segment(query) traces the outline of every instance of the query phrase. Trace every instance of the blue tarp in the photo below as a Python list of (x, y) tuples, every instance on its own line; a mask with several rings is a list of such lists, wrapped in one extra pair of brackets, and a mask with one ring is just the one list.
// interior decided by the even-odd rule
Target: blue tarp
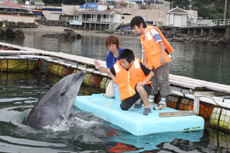
[(82, 25), (82, 22), (80, 21), (74, 20), (70, 20), (69, 23), (71, 25)]
[(121, 30), (126, 31), (132, 30), (133, 29), (129, 26), (127, 27), (122, 27)]
[(95, 2), (86, 2), (85, 4), (81, 5), (80, 4), (80, 8), (91, 9), (97, 9), (98, 8), (98, 4)]

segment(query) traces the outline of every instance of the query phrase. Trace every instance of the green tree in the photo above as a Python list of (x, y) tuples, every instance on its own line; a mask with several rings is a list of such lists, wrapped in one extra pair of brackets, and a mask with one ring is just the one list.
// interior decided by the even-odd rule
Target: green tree
[[(192, 5), (192, 9), (198, 11), (198, 16), (205, 18), (212, 19), (222, 19), (224, 15), (224, 8), (225, 0), (193, 0), (191, 1)], [(170, 1), (174, 8), (175, 7), (177, 6), (183, 9), (189, 9), (189, 0), (168, 0), (166, 1)], [(229, 13), (230, 7), (230, 6), (228, 3), (227, 10), (227, 18), (229, 18), (230, 16), (230, 11)]]

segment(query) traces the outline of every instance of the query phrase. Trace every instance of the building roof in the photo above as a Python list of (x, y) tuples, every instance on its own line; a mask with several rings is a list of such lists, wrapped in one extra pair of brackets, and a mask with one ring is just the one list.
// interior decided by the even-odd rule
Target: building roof
[(0, 3), (0, 8), (8, 8), (21, 9), (27, 9), (27, 8), (22, 6), (22, 5), (14, 3), (11, 3), (10, 0), (9, 0), (6, 2)]
[(184, 10), (180, 8), (176, 7), (177, 8), (174, 8), (168, 11), (169, 14), (187, 14), (189, 13)]

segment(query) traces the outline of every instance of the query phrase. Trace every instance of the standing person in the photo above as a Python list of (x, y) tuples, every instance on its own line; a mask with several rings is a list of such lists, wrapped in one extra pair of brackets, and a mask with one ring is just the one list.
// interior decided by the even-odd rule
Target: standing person
[[(106, 56), (106, 67), (108, 68), (112, 68), (115, 63), (119, 60), (119, 55), (122, 51), (123, 49), (119, 47), (119, 41), (118, 37), (114, 35), (111, 35), (106, 38), (105, 43), (106, 47), (109, 51)], [(105, 97), (106, 95), (106, 97), (110, 97), (111, 98), (115, 96), (115, 90), (116, 84), (111, 80), (108, 85), (106, 89)]]
[(96, 68), (97, 69), (102, 72), (107, 73), (110, 75), (114, 82), (116, 82), (118, 86), (118, 89), (120, 93), (120, 100), (122, 101), (120, 106), (122, 110), (128, 110), (140, 97), (144, 104), (145, 108), (143, 114), (147, 115), (152, 112), (151, 111), (148, 99), (148, 95), (151, 91), (151, 83), (150, 81), (154, 74), (154, 73), (144, 66), (139, 59), (135, 59), (133, 51), (129, 49), (124, 49), (119, 56), (120, 59), (115, 63), (113, 67), (109, 69), (101, 66), (100, 64), (96, 59), (94, 63)]
[(148, 98), (152, 100), (153, 102), (154, 96), (158, 95), (158, 89), (160, 92), (161, 98), (159, 103), (157, 107), (154, 107), (154, 109), (164, 109), (166, 106), (166, 96), (170, 95), (169, 82), (169, 68), (168, 64), (171, 60), (168, 54), (174, 50), (157, 27), (151, 26), (147, 26), (144, 20), (141, 16), (136, 16), (134, 17), (133, 17), (130, 23), (131, 28), (138, 34), (140, 34), (141, 44), (142, 44), (144, 61), (145, 65), (154, 72), (154, 76), (152, 79), (153, 88), (152, 93), (153, 95)]
[(115, 35), (110, 35), (110, 36), (106, 38), (105, 43), (106, 47), (109, 51), (106, 56), (106, 64), (107, 68), (112, 68), (113, 66), (119, 58), (119, 54), (122, 52), (123, 48), (120, 48), (119, 45), (119, 41), (118, 37), (114, 36)]

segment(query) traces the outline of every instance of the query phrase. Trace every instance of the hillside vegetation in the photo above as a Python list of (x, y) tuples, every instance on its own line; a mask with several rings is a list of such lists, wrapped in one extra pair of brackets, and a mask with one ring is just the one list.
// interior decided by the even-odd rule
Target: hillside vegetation
[[(198, 10), (198, 14), (200, 18), (201, 17), (209, 19), (223, 19), (224, 17), (224, 12), (225, 0), (191, 0), (192, 8), (192, 9), (197, 10)], [(170, 1), (174, 8), (175, 7), (177, 6), (184, 9), (189, 9), (190, 2), (188, 1), (190, 0), (168, 0), (166, 1)], [(227, 16), (227, 18), (230, 18), (230, 1), (228, 0), (228, 8), (226, 12)]]
[[(183, 9), (189, 9), (190, 3), (192, 4), (192, 9), (197, 10), (198, 10), (198, 13), (199, 17), (203, 17), (205, 19), (223, 19), (224, 17), (224, 10), (225, 0), (165, 0), (171, 2), (174, 8), (175, 7), (177, 6)], [(56, 5), (60, 6), (62, 3), (65, 4), (81, 5), (82, 4), (86, 1), (84, 0), (43, 0), (43, 2), (47, 5)], [(230, 0), (228, 0), (227, 18), (230, 18)], [(21, 4), (25, 4), (25, 0), (18, 0)], [(96, 1), (94, 0), (87, 0), (87, 2), (93, 1), (94, 2)], [(151, 0), (145, 0), (148, 1), (153, 1)], [(31, 1), (35, 1), (37, 0), (33, 0)], [(98, 1), (100, 0), (95, 0)]]

